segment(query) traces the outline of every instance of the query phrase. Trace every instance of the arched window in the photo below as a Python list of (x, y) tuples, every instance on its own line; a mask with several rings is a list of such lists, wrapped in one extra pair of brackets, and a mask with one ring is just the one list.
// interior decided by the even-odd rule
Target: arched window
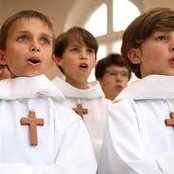
[[(120, 52), (122, 35), (125, 29), (133, 19), (137, 17), (142, 9), (141, 7), (142, 3), (138, 0), (97, 0), (94, 1), (90, 0), (86, 1), (76, 0), (76, 2), (73, 7), (71, 13), (70, 13), (66, 23), (65, 29), (75, 25), (83, 26), (84, 27), (94, 35), (97, 39), (99, 44), (99, 48), (98, 52), (97, 57), (98, 60), (106, 56), (108, 53), (113, 52)], [(89, 81), (94, 81), (95, 79), (94, 74), (92, 71)], [(77, 15), (77, 11), (78, 11), (80, 15)]]
[[(112, 2), (108, 3), (104, 3), (97, 8), (88, 20), (84, 25), (84, 27), (88, 30), (98, 39), (99, 43), (98, 60), (104, 57), (110, 52), (120, 52), (121, 44), (121, 40), (122, 34), (124, 30), (130, 23), (135, 18), (140, 15), (140, 11), (139, 10), (135, 4), (128, 0), (112, 0)], [(95, 80), (94, 74), (92, 72), (91, 75), (89, 79), (91, 81)]]
[(100, 36), (107, 34), (107, 8), (106, 4), (102, 4), (91, 16), (90, 18), (85, 25), (85, 27), (87, 30), (92, 32), (95, 37)]

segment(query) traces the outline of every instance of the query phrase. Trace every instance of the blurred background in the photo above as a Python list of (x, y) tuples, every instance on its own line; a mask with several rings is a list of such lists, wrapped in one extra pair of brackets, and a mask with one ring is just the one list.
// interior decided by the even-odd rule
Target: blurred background
[[(31, 10), (36, 10), (41, 12), (48, 16), (52, 22), (56, 36), (69, 28), (73, 26), (80, 26), (85, 28), (91, 32), (97, 39), (99, 44), (99, 49), (97, 57), (98, 61), (109, 53), (114, 52), (120, 52), (121, 40), (124, 30), (131, 21), (140, 14), (150, 8), (159, 6), (162, 7), (169, 7), (174, 9), (174, 5), (173, 0), (0, 0), (0, 26), (6, 18), (15, 13), (19, 11), (28, 9)], [(54, 65), (53, 68), (49, 70), (46, 75), (51, 79), (56, 76), (62, 76), (58, 69)], [(89, 81), (95, 81), (94, 75), (92, 71)]]

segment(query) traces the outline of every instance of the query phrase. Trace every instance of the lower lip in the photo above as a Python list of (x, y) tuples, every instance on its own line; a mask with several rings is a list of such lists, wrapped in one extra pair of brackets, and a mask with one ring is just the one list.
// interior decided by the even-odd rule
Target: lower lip
[(171, 60), (170, 63), (173, 67), (174, 65), (174, 60)]
[(123, 87), (121, 86), (116, 86), (117, 89), (123, 89)]
[(32, 63), (31, 61), (27, 61), (27, 62), (30, 66), (35, 67), (39, 66), (41, 63), (40, 62), (38, 63)]
[(88, 69), (89, 68), (84, 68), (80, 67), (80, 70), (87, 71)]

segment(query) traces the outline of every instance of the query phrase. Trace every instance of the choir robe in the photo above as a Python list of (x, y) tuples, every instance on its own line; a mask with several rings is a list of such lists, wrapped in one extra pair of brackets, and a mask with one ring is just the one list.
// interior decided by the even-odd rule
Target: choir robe
[[(0, 81), (0, 150), (0, 173), (6, 174), (10, 173), (27, 174), (45, 174), (47, 173), (52, 174), (56, 173), (61, 174), (95, 174), (97, 166), (89, 134), (82, 120), (71, 110), (60, 106), (60, 104), (64, 99), (63, 95), (51, 81), (47, 79), (44, 75), (41, 75), (36, 77), (21, 77), (14, 79), (4, 80)], [(44, 126), (37, 126), (37, 130), (38, 146), (31, 146), (30, 143), (29, 126), (20, 124), (21, 117), (28, 117), (29, 110), (34, 110), (36, 114), (36, 118), (40, 118), (44, 119)]]
[(63, 80), (57, 77), (53, 80), (53, 82), (64, 95), (66, 99), (65, 100), (62, 104), (64, 106), (70, 108), (76, 108), (78, 104), (82, 104), (83, 108), (86, 108), (88, 111), (88, 113), (83, 115), (83, 120), (90, 134), (96, 157), (96, 159), (98, 159), (103, 138), (103, 134), (107, 118), (107, 109), (111, 102), (105, 99), (104, 94), (99, 83), (98, 82), (92, 85), (90, 85), (88, 89), (83, 89), (83, 90), (76, 88)]
[(174, 108), (174, 76), (150, 75), (131, 84), (122, 91), (114, 101), (113, 105), (109, 109), (108, 123), (106, 127), (105, 137), (103, 141), (98, 170), (97, 174), (163, 174), (174, 174), (174, 131), (173, 127), (165, 125), (165, 120), (170, 118), (169, 115)]

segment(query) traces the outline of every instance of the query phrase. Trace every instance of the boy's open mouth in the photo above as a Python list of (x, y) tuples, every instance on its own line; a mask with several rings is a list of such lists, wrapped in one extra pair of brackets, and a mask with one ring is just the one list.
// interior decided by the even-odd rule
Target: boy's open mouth
[(38, 59), (40, 58), (30, 58), (26, 61), (30, 64), (28, 65), (36, 66), (40, 64), (42, 62)]
[(172, 58), (168, 61), (172, 62), (170, 63), (174, 65), (174, 58)]
[(82, 63), (78, 66), (81, 68), (86, 69), (88, 68), (88, 64), (84, 63)]

